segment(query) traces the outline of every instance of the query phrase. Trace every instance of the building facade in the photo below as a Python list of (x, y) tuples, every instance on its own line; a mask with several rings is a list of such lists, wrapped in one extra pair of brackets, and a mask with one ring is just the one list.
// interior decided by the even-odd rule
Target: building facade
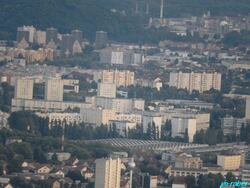
[(231, 154), (233, 155), (218, 155), (217, 158), (217, 165), (221, 166), (224, 170), (236, 170), (240, 169), (241, 161), (241, 155), (235, 154)]
[(100, 71), (95, 71), (94, 74), (94, 79), (96, 82), (100, 81), (103, 83), (116, 84), (117, 87), (121, 86), (125, 86), (126, 87), (134, 84), (134, 72), (127, 71), (113, 70), (104, 70)]
[(32, 99), (33, 97), (33, 87), (34, 83), (33, 79), (18, 79), (16, 80), (15, 91), (15, 98), (18, 99)]
[(171, 136), (174, 137), (179, 137), (184, 138), (185, 136), (185, 134), (187, 134), (189, 142), (193, 142), (193, 138), (197, 130), (196, 125), (197, 122), (196, 119), (192, 118), (179, 117), (177, 116), (171, 119), (172, 128), (172, 132)]
[(116, 98), (116, 85), (112, 83), (100, 83), (99, 81), (98, 85), (97, 96), (102, 97), (112, 98)]
[(119, 158), (115, 159), (114, 159), (108, 158), (110, 159), (97, 159), (95, 163), (96, 163), (95, 174), (95, 188), (120, 188), (121, 170), (121, 161)]
[(80, 112), (83, 122), (100, 126), (101, 124), (108, 125), (110, 120), (115, 120), (116, 113), (115, 111), (110, 109), (94, 108), (81, 108)]
[(186, 89), (190, 92), (193, 92), (191, 91), (196, 90), (202, 93), (211, 89), (221, 90), (221, 74), (216, 72), (210, 73), (202, 72), (204, 73), (197, 73), (193, 72), (189, 73), (178, 72), (176, 73), (170, 73), (170, 78), (169, 85), (175, 87), (176, 87), (179, 89)]
[(245, 117), (247, 120), (250, 120), (250, 96), (249, 96), (247, 97), (246, 98), (246, 104)]
[(224, 136), (225, 135), (236, 135), (236, 136), (240, 135), (240, 131), (241, 127), (246, 125), (246, 119), (243, 119), (231, 117), (226, 117), (221, 119), (221, 124)]

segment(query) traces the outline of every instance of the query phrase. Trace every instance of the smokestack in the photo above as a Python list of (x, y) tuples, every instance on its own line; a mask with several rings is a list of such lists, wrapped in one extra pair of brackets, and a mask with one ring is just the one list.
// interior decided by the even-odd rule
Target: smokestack
[(162, 22), (163, 18), (163, 15), (164, 11), (163, 13), (164, 9), (163, 8), (164, 4), (163, 0), (161, 0), (160, 14), (160, 18)]

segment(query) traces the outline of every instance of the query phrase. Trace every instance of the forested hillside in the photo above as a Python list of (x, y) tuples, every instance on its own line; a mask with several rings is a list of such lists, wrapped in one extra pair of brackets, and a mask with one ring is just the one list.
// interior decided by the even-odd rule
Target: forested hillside
[[(95, 30), (104, 30), (108, 31), (111, 38), (113, 39), (127, 41), (133, 41), (144, 32), (143, 26), (146, 24), (149, 16), (159, 16), (159, 4), (160, 0), (150, 0), (150, 15), (145, 15), (146, 0), (139, 0), (139, 14), (134, 14), (135, 6), (135, 0), (0, 0), (0, 39), (13, 39), (15, 36), (16, 27), (23, 25), (33, 25), (41, 29), (52, 26), (58, 28), (60, 32), (67, 32), (74, 28), (78, 28), (82, 30), (87, 38), (93, 38)], [(164, 7), (165, 11), (165, 16), (170, 17), (192, 15), (200, 15), (209, 10), (211, 11), (212, 15), (227, 15), (248, 14), (250, 11), (250, 0), (168, 0)]]

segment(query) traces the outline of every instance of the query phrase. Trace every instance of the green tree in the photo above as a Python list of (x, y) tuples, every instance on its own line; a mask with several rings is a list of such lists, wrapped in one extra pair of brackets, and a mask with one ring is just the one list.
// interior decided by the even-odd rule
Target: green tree
[(196, 180), (194, 176), (190, 175), (189, 175), (185, 177), (185, 182), (187, 186), (187, 188), (194, 188), (196, 184)]
[(74, 181), (78, 181), (76, 180), (83, 182), (85, 181), (83, 177), (84, 176), (82, 176), (80, 171), (69, 171), (66, 175), (66, 177), (68, 177), (72, 179)]
[(47, 162), (47, 158), (44, 151), (40, 148), (42, 147), (40, 147), (39, 146), (35, 148), (34, 151), (33, 159), (37, 162), (43, 164)]
[(189, 142), (188, 129), (186, 127), (184, 135), (184, 142), (188, 143)]
[(8, 173), (21, 172), (22, 169), (21, 166), (24, 160), (24, 158), (22, 156), (18, 155), (17, 155), (11, 160), (10, 160), (7, 166), (7, 169)]

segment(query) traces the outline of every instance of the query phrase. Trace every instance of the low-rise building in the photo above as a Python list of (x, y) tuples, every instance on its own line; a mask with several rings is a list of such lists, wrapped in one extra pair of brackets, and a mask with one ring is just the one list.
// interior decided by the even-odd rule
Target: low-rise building
[(191, 155), (184, 153), (182, 154), (181, 154), (175, 158), (174, 163), (175, 161), (175, 168), (180, 168), (197, 169), (201, 169), (203, 166), (203, 161), (199, 158), (201, 157), (194, 157)]
[(217, 158), (217, 165), (221, 166), (224, 170), (235, 170), (240, 169), (241, 161), (241, 155), (239, 154), (228, 154), (226, 155), (218, 155)]

